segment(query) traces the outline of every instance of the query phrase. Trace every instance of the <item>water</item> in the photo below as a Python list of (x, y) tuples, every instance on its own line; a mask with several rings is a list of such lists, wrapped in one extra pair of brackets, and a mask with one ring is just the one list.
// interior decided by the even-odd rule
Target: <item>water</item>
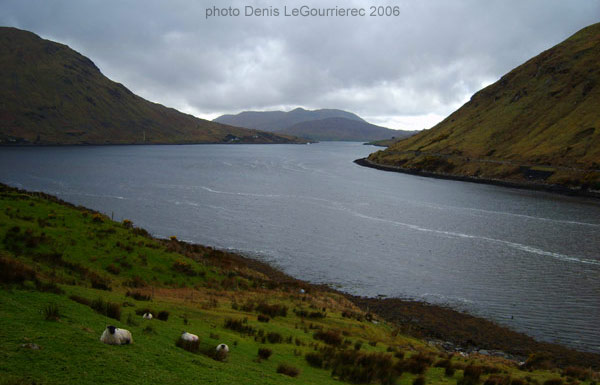
[(174, 234), (180, 239), (240, 251), (278, 266), (291, 275), (319, 283), (327, 283), (353, 294), (374, 296), (380, 294), (444, 304), (480, 315), (547, 341), (562, 343), (583, 350), (600, 352), (600, 201), (596, 200), (385, 172), (358, 166), (351, 161), (378, 149), (354, 143), (323, 143), (312, 145), (227, 145), (0, 148), (0, 181), (26, 189), (44, 191), (76, 204), (85, 205), (121, 219), (127, 218), (163, 238)]

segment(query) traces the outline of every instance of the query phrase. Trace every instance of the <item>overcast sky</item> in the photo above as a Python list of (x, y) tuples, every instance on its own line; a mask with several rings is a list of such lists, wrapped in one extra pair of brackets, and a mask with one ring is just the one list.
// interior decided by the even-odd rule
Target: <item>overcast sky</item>
[[(32, 31), (43, 37), (66, 44), (94, 61), (104, 74), (147, 99), (208, 119), (245, 110), (338, 108), (354, 112), (373, 123), (397, 129), (428, 129), (468, 100), (473, 93), (531, 57), (558, 43), (585, 26), (600, 21), (600, 0), (517, 0), (323, 1), (235, 1), (231, 2), (195, 0), (182, 1), (116, 0), (89, 1), (79, 0), (1, 0), (0, 5), (0, 24)], [(304, 6), (316, 8), (341, 7), (364, 8), (367, 16), (285, 16), (283, 11)], [(371, 6), (398, 6), (400, 16), (369, 16)], [(219, 8), (231, 6), (240, 10), (240, 15), (207, 17), (206, 12), (215, 6)], [(279, 16), (246, 16), (247, 7), (279, 10)]]

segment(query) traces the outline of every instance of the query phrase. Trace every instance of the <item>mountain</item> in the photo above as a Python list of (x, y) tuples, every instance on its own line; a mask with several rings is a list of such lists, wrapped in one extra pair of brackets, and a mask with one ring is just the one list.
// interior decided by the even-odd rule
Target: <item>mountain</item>
[(553, 184), (571, 188), (585, 188), (600, 189), (600, 65), (600, 23), (582, 29), (561, 43), (531, 59), (508, 73), (495, 83), (475, 93), (467, 103), (434, 127), (369, 156), (368, 160), (371, 164), (398, 167), (404, 170), (418, 170), (440, 174), (530, 183)]
[(121, 144), (144, 143), (215, 143), (232, 142), (289, 143), (297, 139), (210, 122), (146, 100), (136, 95), (121, 84), (112, 81), (103, 75), (93, 62), (65, 45), (42, 39), (33, 33), (14, 28), (0, 27), (0, 67), (2, 71), (0, 78), (0, 144)]
[(361, 120), (355, 120), (339, 117), (300, 122), (288, 128), (276, 131), (280, 133), (296, 136), (310, 140), (323, 141), (332, 141), (336, 140), (347, 141), (369, 141), (387, 139), (394, 137), (408, 137), (414, 133), (407, 131), (394, 130), (374, 125)]
[(326, 141), (368, 141), (412, 136), (415, 132), (409, 131), (393, 130), (368, 123), (357, 115), (346, 111), (334, 109), (305, 110), (301, 107), (288, 112), (280, 111), (245, 111), (235, 115), (222, 115), (213, 121), (235, 126), (256, 129), (301, 137), (309, 140)]
[(280, 111), (245, 111), (235, 115), (223, 115), (213, 120), (213, 121), (234, 126), (274, 132), (292, 127), (294, 125), (301, 122), (331, 118), (344, 118), (357, 121), (364, 122), (364, 120), (352, 113), (346, 111), (333, 109), (306, 110), (302, 108), (297, 108), (288, 112)]

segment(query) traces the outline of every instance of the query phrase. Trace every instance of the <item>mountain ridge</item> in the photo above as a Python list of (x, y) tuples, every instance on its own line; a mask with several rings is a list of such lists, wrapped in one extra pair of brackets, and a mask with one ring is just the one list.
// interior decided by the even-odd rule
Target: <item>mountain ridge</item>
[(290, 111), (244, 111), (235, 115), (223, 115), (213, 120), (219, 122), (247, 128), (259, 129), (272, 132), (298, 136), (309, 140), (326, 141), (369, 141), (412, 136), (415, 131), (394, 130), (369, 123), (355, 114), (347, 111), (336, 109), (328, 109), (308, 110), (301, 108), (297, 108)]
[(328, 141), (332, 140), (345, 141), (359, 141), (364, 142), (387, 139), (394, 137), (400, 138), (407, 137), (415, 132), (409, 131), (394, 130), (371, 124), (366, 122), (337, 117), (307, 121), (298, 123), (288, 128), (276, 132), (318, 141)]
[(245, 128), (260, 129), (267, 131), (274, 132), (288, 128), (298, 123), (306, 121), (338, 117), (346, 118), (351, 120), (364, 121), (362, 118), (353, 113), (337, 109), (325, 109), (309, 110), (299, 107), (289, 111), (243, 111), (237, 114), (229, 114), (220, 116), (212, 121)]
[(0, 27), (0, 66), (5, 74), (0, 79), (0, 145), (111, 144), (172, 144), (195, 143), (296, 143), (296, 138), (282, 137), (274, 134), (228, 126), (208, 121), (144, 99), (132, 92), (123, 85), (107, 78), (91, 60), (63, 44), (44, 39), (32, 32), (10, 27)]

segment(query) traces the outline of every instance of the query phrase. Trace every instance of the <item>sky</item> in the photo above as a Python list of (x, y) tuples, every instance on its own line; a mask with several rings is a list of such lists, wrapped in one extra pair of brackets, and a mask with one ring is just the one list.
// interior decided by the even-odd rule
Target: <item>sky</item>
[[(395, 129), (417, 130), (431, 127), (462, 105), (478, 90), (496, 81), (505, 73), (586, 26), (600, 21), (600, 0), (485, 0), (355, 1), (286, 1), (122, 0), (1, 0), (0, 5), (0, 25), (21, 28), (69, 46), (92, 60), (108, 78), (123, 84), (135, 93), (147, 99), (207, 119), (244, 110), (290, 110), (294, 108), (338, 108), (356, 113), (369, 122)], [(338, 13), (342, 7), (364, 12), (364, 16), (343, 16)], [(293, 16), (294, 9), (315, 14)], [(337, 15), (318, 15), (327, 9)]]

